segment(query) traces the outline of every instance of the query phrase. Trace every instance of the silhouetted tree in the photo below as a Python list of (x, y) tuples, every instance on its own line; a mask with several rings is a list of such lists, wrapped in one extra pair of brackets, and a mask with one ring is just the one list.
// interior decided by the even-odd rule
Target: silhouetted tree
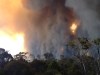
[(48, 63), (48, 69), (52, 69), (51, 70), (53, 69), (59, 71), (60, 71), (60, 67), (57, 61), (55, 60), (51, 61)]
[(52, 53), (45, 53), (44, 56), (46, 60), (50, 60), (54, 59), (54, 57)]
[(15, 55), (14, 58), (15, 60), (19, 60), (26, 61), (27, 60), (27, 56), (25, 56), (29, 53), (25, 52), (20, 52), (20, 53)]
[(2, 69), (0, 69), (0, 75), (5, 75), (4, 70)]
[(95, 67), (96, 64), (95, 59), (93, 57), (89, 56), (85, 56), (83, 57), (84, 59), (83, 58), (87, 71), (87, 75), (96, 75), (96, 67), (95, 69), (96, 65)]
[(82, 64), (85, 75), (87, 75), (87, 73), (86, 66), (84, 62), (84, 58), (82, 57), (87, 56), (88, 49), (90, 48), (91, 44), (87, 38), (78, 38), (80, 44), (81, 50), (80, 48), (81, 52), (81, 57), (79, 57), (81, 64)]
[(11, 54), (10, 54), (6, 51), (5, 50), (5, 49), (0, 48), (0, 67), (4, 67), (5, 64), (10, 61), (14, 59), (13, 58)]
[(6, 75), (33, 75), (30, 67), (29, 64), (23, 61), (17, 60), (13, 60), (15, 61), (12, 61), (5, 65), (4, 70)]
[(40, 60), (34, 59), (36, 60), (32, 60), (34, 61), (30, 63), (32, 70), (34, 74), (39, 74), (43, 73), (47, 70), (47, 66), (46, 61), (42, 60)]
[(52, 69), (51, 70), (47, 70), (44, 74), (45, 75), (63, 75), (61, 73), (56, 70)]
[[(44, 55), (45, 59), (41, 59), (39, 55), (38, 54), (37, 59), (31, 60), (30, 62), (27, 60), (28, 56), (27, 58), (27, 53), (23, 52), (18, 53), (20, 54), (15, 55), (14, 59), (11, 54), (10, 54), (4, 49), (1, 48), (0, 51), (0, 75), (99, 75), (100, 73), (100, 39), (96, 39), (92, 41), (93, 40), (89, 40), (86, 38), (77, 38), (79, 39), (75, 39), (68, 42), (68, 45), (67, 45), (69, 49), (73, 49), (74, 53), (73, 51), (73, 57), (69, 57), (65, 58), (62, 54), (61, 59), (55, 59), (52, 53), (45, 53)], [(97, 51), (98, 58), (97, 56), (97, 58), (87, 55), (88, 50), (90, 49), (91, 45), (94, 46)]]
[(76, 39), (69, 41), (68, 46), (70, 46), (73, 50), (74, 48), (75, 53), (73, 53), (73, 57), (74, 56), (78, 59), (80, 63), (83, 68), (84, 74), (87, 75), (87, 72), (85, 64), (83, 59), (85, 59), (82, 57), (87, 56), (88, 50), (91, 46), (91, 45), (90, 41), (86, 38), (76, 38)]
[(98, 39), (93, 40), (93, 42), (97, 51), (97, 60), (96, 58), (97, 62), (97, 75), (99, 75), (100, 73), (100, 38), (96, 38)]

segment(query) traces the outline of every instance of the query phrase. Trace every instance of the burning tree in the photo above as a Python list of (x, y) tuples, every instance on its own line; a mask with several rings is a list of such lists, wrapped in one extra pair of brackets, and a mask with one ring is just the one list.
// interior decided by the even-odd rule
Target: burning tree
[(68, 44), (68, 47), (69, 45), (71, 49), (72, 48), (74, 50), (73, 55), (76, 59), (77, 60), (79, 61), (81, 65), (85, 75), (87, 75), (87, 71), (85, 61), (85, 57), (89, 56), (88, 55), (89, 50), (91, 46), (91, 42), (86, 38), (79, 38), (76, 36), (76, 32), (78, 28), (79, 24), (79, 22), (75, 21), (77, 22), (72, 23), (71, 27), (70, 25), (71, 34), (71, 38)]

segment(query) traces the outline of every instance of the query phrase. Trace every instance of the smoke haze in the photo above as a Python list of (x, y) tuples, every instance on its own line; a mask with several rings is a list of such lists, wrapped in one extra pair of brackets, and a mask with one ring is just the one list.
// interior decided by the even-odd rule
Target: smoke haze
[(22, 31), (24, 31), (25, 35), (25, 44), (27, 48), (25, 49), (30, 50), (28, 51), (36, 56), (37, 55), (42, 55), (47, 52), (50, 52), (54, 54), (55, 56), (55, 57), (59, 58), (58, 55), (59, 57), (62, 53), (61, 49), (66, 45), (67, 37), (68, 39), (69, 29), (69, 23), (71, 23), (73, 21), (74, 17), (74, 13), (71, 8), (65, 7), (65, 3), (64, 0), (41, 0), (43, 1), (39, 0), (23, 0), (23, 4), (24, 10), (20, 11), (19, 12), (17, 15), (16, 21), (17, 25), (16, 26), (17, 30)]
[[(71, 23), (75, 20), (76, 16), (80, 18), (79, 19), (81, 23), (81, 27), (80, 31), (87, 31), (87, 34), (88, 32), (90, 38), (99, 37), (100, 35), (98, 32), (100, 32), (100, 24), (99, 20), (97, 16), (98, 16), (96, 9), (98, 2), (98, 0), (96, 0), (95, 4), (92, 4), (93, 8), (89, 7), (92, 5), (88, 5), (88, 2), (84, 0), (66, 0), (66, 4), (65, 5), (65, 0), (7, 0), (9, 1), (3, 0), (4, 1), (0, 3), (0, 7), (3, 7), (1, 8), (0, 9), (0, 26), (1, 28), (6, 30), (7, 31), (20, 33), (20, 32), (24, 33), (25, 37), (25, 43), (26, 51), (28, 51), (36, 56), (38, 55), (42, 55), (47, 52), (52, 52), (55, 56), (55, 57), (59, 58), (58, 56), (62, 54), (63, 53), (63, 49), (65, 46), (67, 41), (70, 34), (70, 23)], [(5, 7), (6, 4), (8, 4), (9, 5)], [(91, 2), (95, 3), (91, 0), (90, 2)], [(81, 34), (80, 32), (79, 34)]]
[(72, 7), (77, 15), (80, 19), (81, 25), (81, 29), (82, 27), (81, 32), (83, 30), (84, 31), (88, 33), (90, 39), (91, 38), (95, 38), (100, 37), (100, 32), (99, 34), (100, 30), (99, 31), (100, 27), (100, 22), (99, 13), (97, 12), (100, 12), (95, 9), (97, 9), (99, 4), (99, 0), (67, 0), (66, 5)]

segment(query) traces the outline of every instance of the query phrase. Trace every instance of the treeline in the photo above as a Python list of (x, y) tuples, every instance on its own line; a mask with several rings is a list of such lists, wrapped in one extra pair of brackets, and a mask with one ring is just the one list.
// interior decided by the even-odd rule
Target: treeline
[[(73, 57), (64, 57), (64, 54), (63, 56), (62, 54), (60, 59), (56, 59), (53, 55), (52, 53), (45, 53), (44, 55), (44, 59), (41, 59), (40, 56), (36, 57), (38, 58), (31, 61), (27, 60), (28, 56), (27, 58), (27, 53), (21, 52), (13, 57), (12, 56), (12, 55), (8, 53), (8, 52), (3, 49), (0, 49), (0, 75), (100, 75), (100, 50), (99, 52), (100, 48), (100, 39), (98, 39), (91, 41), (86, 38), (79, 38), (76, 40), (72, 40), (68, 42), (66, 46), (68, 47), (65, 49), (72, 49), (77, 50), (73, 53)], [(94, 46), (95, 44), (95, 50), (97, 50), (97, 57), (95, 57), (91, 55), (86, 55), (88, 54), (88, 50), (92, 47), (90, 46)], [(82, 52), (84, 53), (81, 53)]]

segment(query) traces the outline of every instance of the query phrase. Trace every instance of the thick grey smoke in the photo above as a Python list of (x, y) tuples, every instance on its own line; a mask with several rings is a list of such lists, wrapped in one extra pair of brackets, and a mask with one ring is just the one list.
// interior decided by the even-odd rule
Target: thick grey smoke
[[(51, 52), (54, 53), (55, 57), (57, 57), (63, 52), (63, 48), (64, 48), (67, 42), (67, 39), (70, 33), (69, 26), (71, 22), (73, 22), (74, 17), (75, 15), (73, 14), (77, 14), (81, 23), (80, 27), (82, 28), (78, 31), (84, 32), (78, 34), (81, 35), (86, 34), (83, 36), (87, 36), (89, 33), (89, 37), (92, 38), (100, 37), (100, 24), (98, 14), (97, 12), (98, 0), (95, 0), (95, 2), (92, 0), (67, 0), (66, 3), (66, 7), (65, 4), (65, 0), (23, 0), (23, 8), (25, 8), (21, 11), (19, 11), (18, 15), (16, 17), (16, 22), (17, 24), (16, 29), (17, 27), (19, 31), (24, 31), (25, 35), (26, 42), (25, 43), (28, 51), (36, 56), (37, 54), (42, 55), (47, 52)], [(74, 12), (71, 10), (74, 9)], [(70, 7), (72, 8), (67, 8)]]
[(19, 18), (15, 19), (17, 20), (16, 23), (18, 23), (17, 27), (15, 27), (19, 29), (19, 31), (24, 30), (26, 37), (25, 35), (26, 41), (26, 46), (27, 48), (30, 52), (31, 53), (35, 55), (35, 56), (39, 54), (40, 55), (42, 55), (47, 52), (51, 52), (54, 53), (55, 57), (59, 58), (58, 56), (62, 53), (62, 49), (66, 44), (69, 32), (69, 23), (73, 20), (74, 16), (73, 12), (70, 8), (66, 7), (65, 6), (65, 0), (23, 0), (23, 6), (25, 10), (25, 11), (21, 10), (17, 16)]
[(100, 20), (98, 14), (99, 11), (97, 10), (100, 2), (99, 0), (67, 0), (66, 5), (67, 6), (69, 6), (73, 8), (75, 12), (75, 14), (76, 12), (79, 18), (80, 18), (81, 26), (82, 29), (81, 28), (81, 32), (82, 30), (88, 33), (90, 38), (95, 38), (100, 37), (100, 32), (99, 34), (100, 30)]

